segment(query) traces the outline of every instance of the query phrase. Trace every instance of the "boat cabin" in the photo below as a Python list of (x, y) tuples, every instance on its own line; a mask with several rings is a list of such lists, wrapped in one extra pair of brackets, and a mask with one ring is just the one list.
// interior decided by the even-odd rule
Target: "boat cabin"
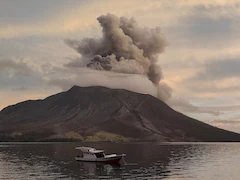
[(105, 156), (105, 155), (103, 150), (96, 150), (95, 148), (85, 147), (76, 147), (76, 149), (81, 151), (82, 153), (82, 158), (92, 159), (95, 158), (104, 158)]

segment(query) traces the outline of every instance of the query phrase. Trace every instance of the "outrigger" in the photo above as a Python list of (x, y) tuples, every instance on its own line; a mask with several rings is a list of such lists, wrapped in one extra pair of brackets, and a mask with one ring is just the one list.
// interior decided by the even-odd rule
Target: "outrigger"
[(119, 155), (115, 154), (106, 155), (104, 154), (104, 150), (96, 150), (95, 148), (87, 147), (76, 147), (75, 149), (79, 150), (83, 153), (81, 154), (83, 155), (75, 157), (76, 161), (94, 162), (98, 162), (111, 163), (120, 163), (120, 161), (126, 154)]

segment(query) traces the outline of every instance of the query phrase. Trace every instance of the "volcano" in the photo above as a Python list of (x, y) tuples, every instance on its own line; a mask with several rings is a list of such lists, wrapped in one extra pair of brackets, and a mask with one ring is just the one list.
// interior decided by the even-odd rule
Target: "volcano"
[(88, 141), (159, 141), (163, 142), (170, 141), (203, 141), (207, 142), (236, 141), (240, 141), (240, 134), (217, 128), (186, 116), (174, 110), (158, 99), (150, 95), (137, 93), (121, 89), (111, 89), (104, 87), (84, 87), (74, 86), (67, 91), (50, 96), (42, 100), (30, 100), (6, 107), (0, 113), (0, 141), (46, 141), (65, 140), (69, 141), (73, 140)]

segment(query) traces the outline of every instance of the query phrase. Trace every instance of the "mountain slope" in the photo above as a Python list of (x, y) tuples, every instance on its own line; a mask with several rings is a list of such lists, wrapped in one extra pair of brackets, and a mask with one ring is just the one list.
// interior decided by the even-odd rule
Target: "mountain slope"
[(139, 140), (146, 141), (150, 140), (169, 141), (240, 141), (240, 135), (235, 133), (219, 129), (188, 117), (175, 111), (161, 101), (149, 95), (139, 94), (125, 90), (115, 89), (110, 89), (103, 87), (82, 87), (74, 86), (69, 90), (49, 97), (43, 100), (27, 101), (10, 106), (4, 109), (0, 113), (0, 140), (29, 140), (64, 139), (79, 139), (94, 138), (97, 133), (99, 141), (104, 136), (108, 135), (127, 138), (130, 140)]

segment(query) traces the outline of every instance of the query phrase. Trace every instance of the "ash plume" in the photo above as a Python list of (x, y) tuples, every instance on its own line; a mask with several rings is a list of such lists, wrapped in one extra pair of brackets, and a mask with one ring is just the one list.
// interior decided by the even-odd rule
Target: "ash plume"
[[(85, 38), (80, 41), (68, 39), (64, 41), (66, 44), (77, 51), (82, 56), (75, 61), (82, 61), (82, 63), (72, 62), (66, 65), (68, 67), (86, 67), (95, 70), (114, 72), (114, 73), (131, 74), (146, 76), (154, 85), (157, 89), (157, 97), (165, 101), (171, 96), (171, 88), (166, 84), (160, 82), (163, 78), (162, 70), (158, 63), (158, 55), (164, 51), (167, 44), (167, 42), (159, 27), (152, 29), (141, 27), (138, 24), (133, 18), (129, 19), (125, 17), (118, 17), (112, 14), (106, 14), (108, 15), (103, 15), (97, 18), (102, 28), (102, 32), (103, 34), (101, 38)], [(121, 88), (125, 88), (123, 83)]]

